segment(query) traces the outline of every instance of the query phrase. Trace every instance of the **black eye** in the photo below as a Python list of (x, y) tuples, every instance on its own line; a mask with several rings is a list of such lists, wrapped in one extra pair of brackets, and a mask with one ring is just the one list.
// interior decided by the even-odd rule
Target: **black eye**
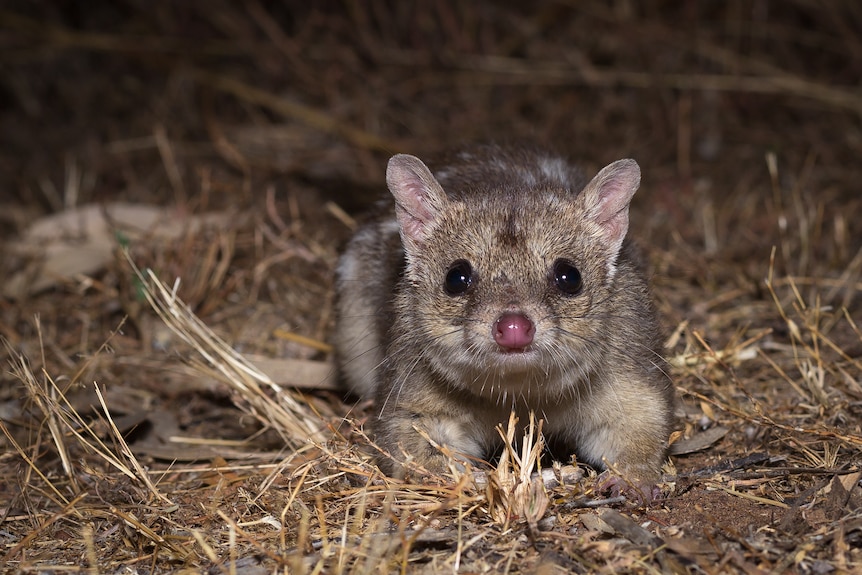
[(561, 293), (568, 296), (573, 296), (579, 294), (583, 284), (581, 275), (578, 269), (570, 262), (563, 259), (558, 259), (553, 266), (553, 279), (554, 283)]
[(463, 294), (469, 289), (473, 282), (472, 269), (468, 261), (463, 260), (459, 260), (452, 263), (446, 275), (444, 286), (446, 293), (453, 296)]

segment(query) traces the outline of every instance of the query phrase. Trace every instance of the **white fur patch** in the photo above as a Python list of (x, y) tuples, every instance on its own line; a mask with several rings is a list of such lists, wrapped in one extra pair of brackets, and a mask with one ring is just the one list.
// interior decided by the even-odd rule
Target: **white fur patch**
[(563, 159), (552, 157), (543, 157), (539, 163), (540, 170), (545, 177), (552, 181), (561, 183), (562, 184), (568, 184), (568, 165)]
[(446, 446), (450, 448), (455, 452), (474, 457), (481, 457), (484, 455), (481, 443), (466, 430), (457, 422), (453, 420), (443, 419), (435, 419), (430, 425), (428, 430), (429, 436), (433, 441), (442, 446)]

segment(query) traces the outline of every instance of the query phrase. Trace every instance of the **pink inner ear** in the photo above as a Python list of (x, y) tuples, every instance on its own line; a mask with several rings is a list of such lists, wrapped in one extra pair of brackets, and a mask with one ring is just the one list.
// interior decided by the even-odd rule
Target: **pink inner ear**
[(626, 210), (617, 214), (603, 224), (604, 229), (609, 241), (613, 244), (621, 243), (627, 233), (628, 227), (628, 214)]
[(404, 209), (412, 220), (416, 220), (418, 224), (429, 221), (433, 218), (433, 212), (428, 208), (425, 188), (422, 182), (411, 172), (407, 171), (403, 171), (398, 174), (398, 179), (392, 182), (393, 187), (392, 192), (395, 197), (397, 204)]
[(618, 248), (626, 234), (628, 229), (628, 209), (630, 202), (640, 183), (640, 168), (634, 160), (620, 160), (607, 166), (590, 182), (585, 190), (588, 217), (601, 226), (605, 235), (610, 243)]
[(388, 186), (396, 201), (396, 214), (404, 239), (421, 242), (427, 235), (427, 226), (436, 219), (445, 200), (444, 192), (425, 164), (413, 156), (399, 154), (391, 158), (387, 170), (386, 178)]

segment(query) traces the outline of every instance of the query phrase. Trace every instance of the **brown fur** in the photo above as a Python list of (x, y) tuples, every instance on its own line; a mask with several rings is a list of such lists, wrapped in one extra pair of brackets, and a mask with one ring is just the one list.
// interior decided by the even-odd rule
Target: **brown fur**
[[(422, 435), (467, 456), (488, 457), (500, 443), (495, 426), (506, 421), (513, 410), (526, 422), (531, 409), (545, 421), (544, 432), (552, 441), (600, 469), (606, 460), (643, 486), (658, 481), (672, 419), (673, 387), (662, 371), (658, 322), (634, 247), (627, 238), (628, 203), (639, 182), (639, 170), (633, 160), (615, 162), (589, 183), (571, 166), (552, 155), (529, 149), (486, 146), (463, 151), (440, 164), (433, 176), (417, 158), (395, 155), (386, 177), (397, 204), (366, 224), (351, 241), (339, 265), (336, 343), (342, 372), (356, 393), (377, 399), (373, 430), (378, 444), (392, 455), (379, 461), (388, 473), (415, 464), (440, 469), (444, 457)], [(535, 324), (535, 337), (525, 353), (503, 353), (492, 337), (493, 324), (503, 311), (523, 314)], [(574, 263), (583, 278), (583, 290), (575, 296), (562, 294), (553, 281), (553, 263), (562, 258)], [(471, 263), (474, 281), (467, 292), (452, 296), (442, 287), (450, 265), (460, 259)]]

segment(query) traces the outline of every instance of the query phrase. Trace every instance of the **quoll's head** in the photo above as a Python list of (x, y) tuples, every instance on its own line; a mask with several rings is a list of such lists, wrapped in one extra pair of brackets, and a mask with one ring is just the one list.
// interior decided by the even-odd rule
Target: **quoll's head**
[(639, 185), (640, 171), (634, 160), (620, 160), (603, 169), (583, 190), (570, 189), (571, 183), (539, 170), (529, 178), (517, 177), (505, 185), (492, 184), (483, 189), (459, 189), (457, 181), (446, 180), (446, 191), (423, 162), (414, 156), (396, 155), (390, 160), (386, 180), (396, 202), (396, 212), (407, 261), (405, 273), (410, 284), (411, 338), (424, 341), (425, 352), (440, 370), (454, 374), (473, 374), (472, 378), (456, 378), (473, 391), (521, 391), (525, 381), (538, 382), (541, 376), (563, 371), (588, 372), (601, 359), (603, 335), (614, 295), (613, 279), (617, 271), (617, 260), (628, 226), (628, 203)]

